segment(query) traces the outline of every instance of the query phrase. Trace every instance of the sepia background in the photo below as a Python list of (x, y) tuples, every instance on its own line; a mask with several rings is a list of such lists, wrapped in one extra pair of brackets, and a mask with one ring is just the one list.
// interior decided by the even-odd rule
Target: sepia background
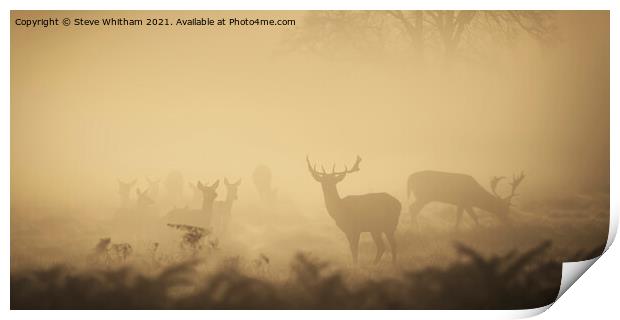
[[(144, 221), (117, 219), (127, 212), (119, 196), (119, 182), (137, 181), (130, 193), (131, 208), (136, 199), (135, 189), (148, 190), (153, 202), (150, 220), (157, 220), (176, 208), (199, 207), (188, 183), (220, 181), (218, 201), (227, 197), (223, 181), (241, 181), (228, 232), (201, 255), (200, 273), (209, 274), (234, 258), (251, 277), (278, 284), (298, 252), (330, 264), (353, 286), (383, 278), (398, 279), (412, 271), (424, 278), (426, 268), (453, 268), (464, 253), (454, 248), (457, 242), (488, 258), (542, 247), (540, 260), (565, 261), (600, 247), (606, 242), (609, 214), (609, 12), (570, 12), (445, 11), (433, 12), (367, 11), (181, 12), (28, 12), (14, 11), (11, 18), (98, 18), (107, 17), (189, 19), (196, 17), (229, 18), (296, 19), (295, 26), (121, 26), (28, 28), (11, 25), (11, 271), (16, 274), (60, 264), (83, 270), (107, 270), (128, 266), (150, 273), (186, 260), (177, 250), (180, 233), (165, 228), (136, 231)], [(307, 171), (305, 156), (318, 163), (343, 169), (361, 155), (360, 171), (347, 176), (337, 187), (341, 196), (387, 191), (403, 205), (396, 235), (400, 257), (397, 268), (385, 257), (376, 267), (370, 263), (375, 249), (369, 235), (362, 235), (359, 265), (352, 265), (347, 240), (327, 213), (320, 186)], [(478, 209), (482, 227), (465, 217), (460, 229), (454, 230), (455, 206), (430, 204), (414, 222), (408, 214), (407, 176), (423, 169), (469, 174), (489, 191), (489, 178), (524, 171), (526, 176), (515, 202), (516, 228), (506, 229), (490, 214)], [(134, 251), (128, 259), (98, 266), (88, 258), (99, 241), (108, 236), (113, 243), (130, 243)], [(154, 242), (168, 259), (153, 266), (152, 246)], [(523, 305), (544, 305), (553, 293), (546, 292)], [(312, 308), (351, 307), (347, 303), (299, 305)], [(428, 304), (398, 307), (468, 307), (466, 301), (454, 305)], [(176, 184), (182, 185), (177, 198), (169, 196)], [(261, 182), (274, 192), (266, 200)], [(159, 181), (158, 193), (148, 181)], [(389, 307), (382, 302), (364, 307)], [(499, 192), (506, 193), (509, 186), (501, 184)], [(500, 303), (486, 307), (507, 307)]]

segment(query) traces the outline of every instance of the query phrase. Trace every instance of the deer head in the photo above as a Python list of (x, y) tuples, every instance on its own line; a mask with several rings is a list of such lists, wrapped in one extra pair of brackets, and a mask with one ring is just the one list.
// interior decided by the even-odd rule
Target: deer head
[(516, 195), (516, 190), (522, 182), (524, 180), (525, 176), (522, 171), (519, 175), (513, 174), (512, 182), (508, 183), (511, 187), (511, 192), (508, 196), (503, 197), (498, 194), (496, 190), (498, 185), (500, 181), (506, 178), (502, 176), (500, 177), (495, 176), (491, 179), (490, 183), (493, 194), (499, 201), (500, 199), (502, 204), (498, 211), (503, 213), (508, 214), (511, 206), (512, 206), (512, 200)]
[(241, 179), (234, 183), (229, 183), (229, 182), (226, 177), (224, 180), (224, 181), (227, 191), (227, 199), (233, 200), (237, 200), (237, 189), (241, 182)]
[(326, 172), (323, 166), (321, 172), (316, 170), (316, 165), (311, 165), (307, 155), (306, 160), (308, 169), (314, 179), (318, 182), (325, 186), (334, 186), (345, 178), (347, 174), (359, 171), (359, 165), (362, 159), (358, 155), (355, 163), (350, 170), (346, 165), (344, 171), (335, 171), (335, 164), (333, 165), (331, 173)]
[(216, 199), (217, 195), (216, 190), (219, 185), (219, 180), (218, 180), (210, 186), (207, 185), (209, 184), (203, 184), (199, 181), (197, 184), (197, 189), (201, 191), (202, 192), (203, 200), (204, 201), (208, 202), (212, 202)]
[(159, 190), (160, 180), (152, 180), (148, 177), (146, 177), (146, 180), (149, 186), (148, 188), (149, 192), (149, 195), (152, 197), (157, 198), (159, 194)]
[(136, 188), (137, 198), (137, 206), (140, 207), (146, 207), (152, 204), (154, 204), (154, 201), (148, 196), (149, 190), (141, 191), (140, 188)]

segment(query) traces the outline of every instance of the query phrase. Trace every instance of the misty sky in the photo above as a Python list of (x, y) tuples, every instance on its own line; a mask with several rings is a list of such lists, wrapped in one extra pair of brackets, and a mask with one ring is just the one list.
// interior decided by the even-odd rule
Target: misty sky
[[(488, 177), (525, 170), (529, 177), (522, 193), (544, 190), (597, 191), (609, 192), (609, 14), (593, 12), (561, 13), (557, 17), (559, 41), (545, 46), (524, 35), (510, 46), (490, 43), (484, 47), (493, 59), (459, 64), (450, 72), (437, 67), (419, 68), (406, 53), (385, 51), (373, 56), (353, 55), (345, 60), (286, 49), (282, 41), (286, 33), (303, 27), (303, 12), (262, 13), (258, 16), (297, 18), (297, 27), (261, 28), (65, 28), (31, 29), (11, 27), (11, 206), (30, 204), (84, 204), (117, 201), (116, 179), (164, 178), (171, 169), (182, 171), (187, 180), (250, 179), (252, 171), (259, 163), (271, 166), (276, 184), (293, 198), (322, 200), (319, 188), (305, 169), (305, 154), (326, 166), (352, 164), (358, 154), (362, 157), (361, 170), (341, 184), (341, 194), (387, 191), (403, 200), (407, 175), (419, 170), (433, 169), (473, 174), (486, 187)], [(204, 13), (216, 16), (257, 16), (256, 13)], [(197, 16), (193, 13), (160, 14), (164, 16)], [(14, 11), (12, 17), (37, 15)], [(106, 16), (100, 12), (83, 16)]]

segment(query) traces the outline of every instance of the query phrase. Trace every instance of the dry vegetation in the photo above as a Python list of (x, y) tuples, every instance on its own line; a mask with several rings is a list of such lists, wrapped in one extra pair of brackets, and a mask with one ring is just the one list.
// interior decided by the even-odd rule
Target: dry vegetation
[[(369, 237), (362, 236), (359, 266), (352, 265), (344, 237), (323, 211), (306, 215), (282, 208), (271, 211), (254, 207), (240, 208), (231, 225), (231, 233), (222, 239), (216, 239), (209, 230), (182, 225), (162, 225), (148, 233), (129, 236), (112, 228), (115, 224), (107, 220), (83, 222), (40, 217), (47, 224), (31, 223), (27, 232), (24, 224), (13, 221), (12, 248), (11, 303), (12, 309), (165, 309), (169, 308), (214, 309), (318, 308), (355, 309), (359, 308), (436, 309), (507, 309), (540, 307), (553, 301), (559, 290), (561, 262), (586, 259), (600, 254), (607, 235), (608, 211), (606, 196), (578, 196), (573, 198), (530, 201), (523, 201), (522, 208), (515, 215), (515, 226), (501, 226), (491, 215), (481, 214), (482, 227), (475, 227), (469, 219), (457, 233), (453, 231), (454, 208), (438, 205), (432, 206), (412, 224), (406, 215), (402, 216), (397, 234), (402, 256), (394, 267), (386, 256), (377, 266), (369, 264), (375, 248)], [(265, 223), (264, 215), (279, 215), (279, 225)]]
[[(523, 253), (513, 251), (505, 255), (486, 258), (469, 247), (458, 243), (456, 250), (460, 259), (446, 268), (430, 267), (415, 271), (404, 271), (396, 278), (370, 279), (352, 284), (347, 283), (345, 271), (329, 271), (328, 264), (299, 253), (292, 262), (290, 277), (285, 281), (278, 281), (262, 276), (259, 269), (270, 261), (264, 255), (251, 266), (241, 267), (238, 260), (228, 261), (215, 272), (201, 277), (196, 271), (200, 261), (190, 260), (166, 268), (151, 277), (125, 267), (117, 269), (75, 273), (61, 266), (40, 271), (19, 272), (11, 276), (11, 306), (15, 309), (186, 309), (315, 309), (385, 309), (518, 309), (538, 307), (552, 302), (557, 295), (561, 272), (560, 261), (539, 258), (551, 247), (551, 242), (545, 242)], [(595, 255), (602, 249), (598, 248), (586, 255), (574, 258), (579, 259)]]

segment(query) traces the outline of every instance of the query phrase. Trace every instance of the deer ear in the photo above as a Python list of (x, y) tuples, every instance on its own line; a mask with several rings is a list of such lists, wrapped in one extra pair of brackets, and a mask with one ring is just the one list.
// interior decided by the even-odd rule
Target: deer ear
[(217, 188), (219, 185), (219, 180), (218, 180), (210, 187), (213, 189)]

